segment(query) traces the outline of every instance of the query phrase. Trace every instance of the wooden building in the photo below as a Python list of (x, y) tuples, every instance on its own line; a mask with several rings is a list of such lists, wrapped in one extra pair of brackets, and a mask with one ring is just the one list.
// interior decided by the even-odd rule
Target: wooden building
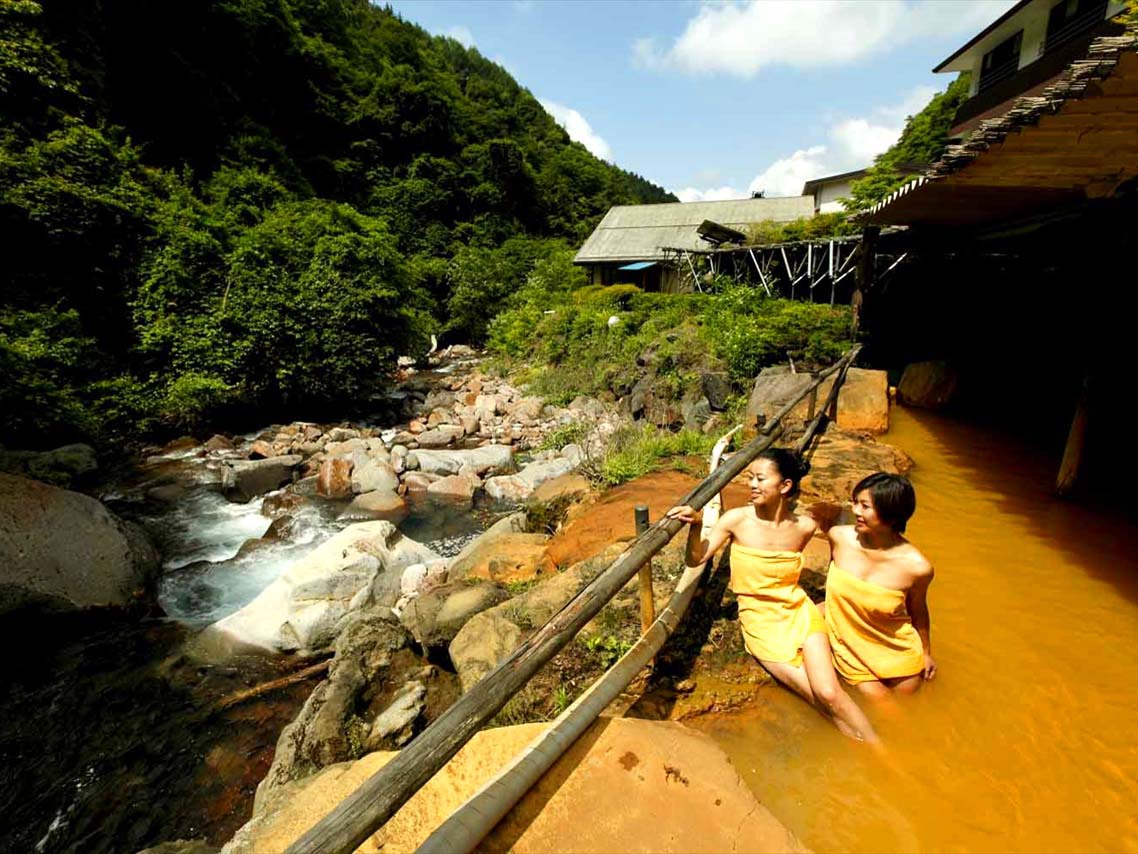
[(765, 221), (786, 222), (814, 215), (813, 197), (809, 196), (623, 206), (612, 207), (576, 255), (574, 263), (588, 269), (591, 284), (631, 283), (650, 291), (679, 292), (688, 280), (683, 277), (676, 259), (677, 251), (703, 251), (714, 248), (733, 232), (744, 234), (751, 226)]
[[(1118, 453), (1114, 439), (1129, 425), (1117, 395), (1131, 384), (1129, 364), (1138, 297), (1130, 251), (1138, 215), (1138, 25), (1130, 25), (1117, 34), (1097, 37), (1046, 86), (1014, 100), (1003, 113), (981, 120), (959, 144), (950, 145), (925, 174), (903, 186), (865, 214), (863, 243), (888, 244), (910, 256), (905, 268), (883, 288), (867, 276), (863, 317), (877, 362), (892, 365), (929, 359), (948, 361), (959, 371), (965, 404), (973, 411), (1020, 427), (1031, 423), (1023, 438), (1057, 450), (1066, 444), (1058, 487), (1069, 492), (1081, 461), (1090, 460), (1091, 481), (1112, 490), (1138, 476), (1138, 456)], [(879, 228), (891, 228), (888, 239), (878, 239)]]

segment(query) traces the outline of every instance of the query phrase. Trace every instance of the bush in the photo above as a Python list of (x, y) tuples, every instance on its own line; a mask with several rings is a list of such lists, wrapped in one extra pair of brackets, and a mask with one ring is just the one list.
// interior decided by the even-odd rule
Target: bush
[(661, 467), (661, 463), (671, 457), (696, 455), (705, 457), (714, 445), (716, 437), (685, 429), (674, 433), (659, 429), (650, 424), (639, 427), (625, 427), (614, 434), (594, 475), (602, 483), (612, 486), (627, 482)]

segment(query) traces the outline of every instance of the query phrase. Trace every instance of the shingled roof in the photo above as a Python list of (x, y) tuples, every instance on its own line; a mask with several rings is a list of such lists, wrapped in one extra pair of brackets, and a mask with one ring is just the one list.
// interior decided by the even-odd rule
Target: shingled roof
[(1056, 81), (1037, 96), (1018, 98), (1004, 115), (985, 120), (959, 145), (950, 145), (922, 176), (899, 188), (859, 218), (869, 224), (975, 224), (996, 221), (1109, 194), (1120, 184), (1138, 174), (1138, 27), (1131, 25), (1123, 35), (1099, 37), (1090, 44), (1085, 58), (1073, 62)]
[(577, 264), (594, 263), (665, 260), (664, 248), (696, 250), (706, 250), (711, 246), (699, 236), (697, 229), (706, 220), (743, 232), (751, 225), (764, 221), (787, 222), (814, 214), (813, 196), (792, 197), (620, 206), (611, 208), (573, 259)]

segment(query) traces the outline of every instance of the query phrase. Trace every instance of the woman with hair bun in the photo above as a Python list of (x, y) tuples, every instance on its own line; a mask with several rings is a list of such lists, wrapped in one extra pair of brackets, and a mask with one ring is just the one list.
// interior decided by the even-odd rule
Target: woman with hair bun
[(936, 675), (937, 665), (932, 656), (927, 591), (935, 573), (929, 561), (903, 536), (907, 522), (916, 509), (915, 493), (907, 478), (878, 471), (861, 480), (852, 490), (854, 525), (835, 526), (828, 531), (833, 556), (827, 579), (824, 611), (835, 667), (842, 678), (865, 694), (880, 698), (895, 692), (909, 694)]
[(785, 449), (771, 449), (761, 452), (749, 466), (751, 505), (727, 510), (708, 531), (703, 530), (702, 516), (687, 505), (672, 508), (667, 515), (690, 524), (686, 560), (689, 567), (703, 564), (731, 539), (731, 583), (738, 603), (740, 624), (748, 651), (779, 681), (819, 708), (847, 736), (877, 744), (877, 738), (869, 721), (841, 686), (834, 671), (825, 623), (798, 583), (803, 559), (802, 551), (817, 529), (815, 519), (794, 512), (794, 500), (803, 471), (797, 457)]

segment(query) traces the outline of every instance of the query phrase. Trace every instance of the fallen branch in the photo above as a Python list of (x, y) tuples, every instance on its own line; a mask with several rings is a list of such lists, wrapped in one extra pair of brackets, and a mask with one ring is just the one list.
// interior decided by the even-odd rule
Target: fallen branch
[(306, 680), (314, 676), (324, 674), (329, 668), (333, 659), (327, 659), (314, 665), (304, 668), (289, 675), (229, 695), (215, 704), (213, 711), (222, 711), (247, 701)]

